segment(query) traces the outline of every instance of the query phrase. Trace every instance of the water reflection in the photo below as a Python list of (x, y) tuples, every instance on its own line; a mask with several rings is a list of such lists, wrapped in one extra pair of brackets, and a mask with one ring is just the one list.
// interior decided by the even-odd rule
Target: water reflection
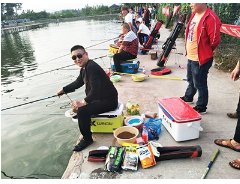
[(18, 34), (3, 34), (1, 38), (1, 80), (2, 84), (9, 84), (13, 82), (14, 81), (10, 78), (13, 77), (23, 78), (24, 74), (24, 71), (28, 71), (35, 70), (37, 67), (37, 63), (35, 62), (34, 49), (32, 48), (30, 40), (27, 34), (22, 35)]

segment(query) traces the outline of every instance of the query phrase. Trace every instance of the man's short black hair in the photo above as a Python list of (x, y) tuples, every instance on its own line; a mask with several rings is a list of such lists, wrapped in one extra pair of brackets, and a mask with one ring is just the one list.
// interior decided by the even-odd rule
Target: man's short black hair
[(85, 48), (83, 46), (79, 45), (76, 45), (71, 48), (71, 52), (75, 50), (81, 49), (82, 50), (85, 52)]
[(156, 9), (156, 8), (155, 4), (153, 7)]

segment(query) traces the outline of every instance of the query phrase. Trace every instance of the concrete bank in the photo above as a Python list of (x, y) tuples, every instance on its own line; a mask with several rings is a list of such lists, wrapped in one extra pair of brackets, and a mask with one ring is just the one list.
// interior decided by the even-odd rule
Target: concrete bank
[[(91, 162), (87, 161), (89, 151), (96, 149), (101, 146), (118, 145), (114, 139), (113, 134), (94, 134), (93, 137), (95, 142), (85, 150), (81, 152), (74, 152), (64, 173), (62, 179), (74, 178), (83, 179), (161, 179), (200, 179), (208, 165), (216, 150), (220, 150), (219, 154), (211, 168), (206, 178), (209, 179), (240, 179), (239, 171), (230, 167), (228, 162), (234, 159), (240, 158), (240, 154), (230, 149), (217, 146), (213, 141), (219, 138), (233, 138), (237, 120), (227, 118), (226, 113), (236, 110), (239, 92), (239, 82), (232, 82), (228, 73), (221, 72), (212, 67), (210, 71), (208, 79), (209, 95), (209, 103), (206, 115), (202, 115), (201, 125), (204, 130), (200, 133), (200, 137), (194, 140), (181, 142), (176, 142), (163, 126), (158, 141), (162, 146), (189, 146), (200, 145), (202, 149), (202, 156), (197, 158), (176, 159), (157, 162), (157, 165), (146, 169), (142, 169), (140, 162), (137, 171), (121, 171), (121, 173), (113, 173), (104, 171), (104, 162)], [(140, 113), (144, 113), (147, 111), (158, 112), (157, 103), (158, 99), (183, 96), (187, 86), (187, 81), (153, 78), (147, 78), (142, 82), (134, 82), (130, 76), (126, 75), (121, 78), (120, 82), (114, 83), (119, 93), (119, 100), (125, 105), (128, 99), (140, 105)], [(166, 66), (172, 70), (172, 73), (168, 75), (169, 77), (186, 78), (186, 69), (181, 69), (179, 65), (186, 67), (187, 59), (184, 55), (177, 55), (171, 54)], [(150, 70), (157, 67), (156, 64), (157, 60), (151, 60), (150, 55), (138, 55), (140, 62), (140, 67), (145, 66), (146, 70), (146, 74), (150, 74)], [(160, 48), (170, 33), (163, 25), (160, 30), (161, 36), (158, 43)], [(177, 52), (184, 53), (184, 39), (177, 39), (176, 44), (177, 48)], [(193, 100), (196, 104), (197, 94)]]

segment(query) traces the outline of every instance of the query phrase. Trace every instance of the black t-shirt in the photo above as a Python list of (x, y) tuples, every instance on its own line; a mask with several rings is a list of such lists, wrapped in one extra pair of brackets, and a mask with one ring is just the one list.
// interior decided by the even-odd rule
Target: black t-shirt
[(86, 92), (85, 102), (90, 103), (97, 100), (112, 99), (118, 99), (118, 93), (115, 87), (108, 77), (103, 69), (95, 62), (91, 60), (88, 60), (85, 69), (81, 68), (80, 73), (76, 80), (70, 84), (64, 87), (63, 89), (65, 93), (71, 92), (81, 87), (85, 84), (86, 85), (85, 94)]

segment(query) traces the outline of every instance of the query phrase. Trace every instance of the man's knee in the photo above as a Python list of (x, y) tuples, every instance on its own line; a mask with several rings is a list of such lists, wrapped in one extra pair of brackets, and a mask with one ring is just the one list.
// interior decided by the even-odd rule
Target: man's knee
[(90, 116), (89, 113), (89, 112), (86, 107), (87, 106), (82, 106), (84, 107), (79, 107), (77, 113), (78, 116), (82, 117), (86, 117)]

